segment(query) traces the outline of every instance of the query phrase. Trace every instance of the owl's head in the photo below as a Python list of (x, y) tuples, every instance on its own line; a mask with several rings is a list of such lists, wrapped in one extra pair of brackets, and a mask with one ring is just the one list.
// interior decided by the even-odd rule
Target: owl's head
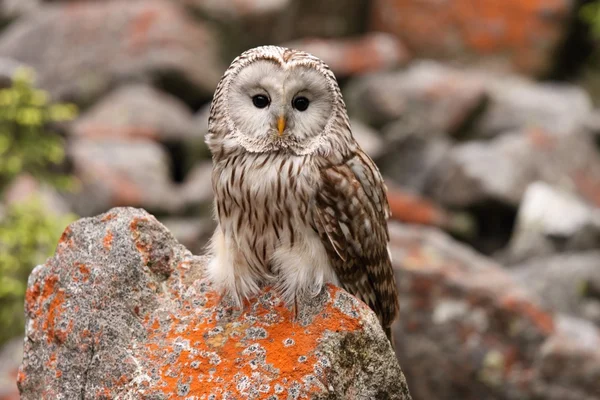
[[(209, 134), (207, 141), (212, 151), (216, 148), (230, 150), (236, 147), (252, 152), (290, 151), (296, 154), (309, 154), (328, 144), (328, 137), (334, 129), (339, 134), (339, 125), (347, 126), (347, 117), (339, 86), (331, 70), (319, 59), (307, 53), (274, 46), (264, 46), (247, 51), (234, 60), (222, 79), (215, 93), (209, 120)], [(347, 135), (351, 135), (347, 128)]]

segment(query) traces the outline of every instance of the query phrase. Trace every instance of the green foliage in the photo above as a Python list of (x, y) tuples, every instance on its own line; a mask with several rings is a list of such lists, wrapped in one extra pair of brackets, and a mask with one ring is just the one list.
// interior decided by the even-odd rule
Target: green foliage
[(35, 197), (27, 201), (9, 206), (5, 214), (0, 220), (0, 327), (0, 343), (22, 332), (24, 324), (23, 305), (28, 275), (35, 266), (45, 261), (54, 251), (57, 241), (65, 227), (77, 217), (72, 215), (58, 217), (45, 210), (40, 200)]
[[(34, 177), (39, 181), (61, 188), (68, 186), (72, 183), (70, 177), (58, 172), (58, 166), (63, 162), (65, 156), (63, 139), (61, 135), (51, 129), (52, 124), (72, 120), (78, 111), (74, 105), (50, 103), (48, 93), (33, 87), (33, 73), (26, 69), (21, 69), (14, 75), (12, 87), (0, 90), (0, 200), (4, 191), (17, 175), (26, 173)], [(62, 231), (68, 223), (75, 219), (75, 215), (59, 216), (45, 209), (40, 199), (32, 198), (27, 201), (10, 205), (3, 209), (0, 204), (0, 343), (24, 331), (24, 314), (23, 309), (27, 278), (33, 267), (44, 262), (47, 257), (52, 254)]]
[(69, 104), (51, 104), (47, 93), (32, 86), (34, 73), (27, 69), (22, 68), (14, 75), (12, 87), (0, 90), (0, 193), (9, 184), (11, 180), (22, 172), (27, 172), (38, 179), (60, 186), (68, 183), (64, 176), (52, 171), (52, 167), (61, 163), (65, 157), (63, 140), (60, 135), (48, 128), (49, 124), (72, 120), (77, 114), (76, 106)]
[(593, 1), (583, 5), (579, 11), (580, 18), (590, 26), (590, 32), (594, 39), (600, 39), (600, 1)]

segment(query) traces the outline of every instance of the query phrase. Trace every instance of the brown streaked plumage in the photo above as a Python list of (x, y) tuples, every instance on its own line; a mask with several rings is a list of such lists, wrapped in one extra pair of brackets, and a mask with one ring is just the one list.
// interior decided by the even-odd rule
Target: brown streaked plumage
[(391, 324), (398, 312), (397, 292), (387, 246), (389, 239), (386, 220), (390, 216), (385, 187), (377, 167), (361, 149), (352, 136), (346, 110), (338, 84), (331, 70), (320, 59), (303, 52), (271, 46), (249, 50), (236, 59), (225, 73), (217, 88), (211, 108), (207, 141), (213, 155), (213, 185), (218, 226), (211, 245), (213, 258), (207, 271), (215, 283), (239, 301), (256, 293), (265, 285), (276, 285), (290, 304), (303, 293), (317, 293), (327, 281), (337, 284), (369, 305), (378, 316), (389, 338)]

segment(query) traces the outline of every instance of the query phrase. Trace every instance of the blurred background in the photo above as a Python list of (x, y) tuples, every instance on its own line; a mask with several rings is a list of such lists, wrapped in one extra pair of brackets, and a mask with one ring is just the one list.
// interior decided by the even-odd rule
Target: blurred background
[(22, 345), (24, 292), (29, 271), (52, 254), (64, 227), (73, 220), (102, 213), (115, 206), (142, 207), (157, 216), (192, 253), (200, 254), (214, 227), (211, 215), (210, 156), (204, 144), (210, 99), (220, 77), (235, 56), (255, 45), (278, 44), (306, 50), (324, 59), (339, 77), (357, 140), (376, 161), (388, 183), (394, 222), (390, 224), (392, 253), (401, 295), (401, 317), (395, 328), (397, 353), (415, 400), (464, 399), (600, 400), (600, 110), (600, 0), (124, 0), (100, 1), (0, 0), (0, 346), (0, 399), (19, 398), (14, 383)]

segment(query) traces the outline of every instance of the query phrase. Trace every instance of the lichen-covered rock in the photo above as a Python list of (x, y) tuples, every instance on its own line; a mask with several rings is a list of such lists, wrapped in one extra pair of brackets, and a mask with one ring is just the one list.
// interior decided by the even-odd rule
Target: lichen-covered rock
[(331, 39), (309, 38), (286, 43), (282, 46), (308, 52), (322, 59), (334, 72), (338, 78), (389, 69), (406, 64), (410, 58), (408, 51), (399, 39), (392, 35), (383, 33), (368, 33), (362, 36), (342, 39)]
[(202, 25), (194, 23), (178, 6), (167, 1), (150, 0), (146, 1), (133, 0), (129, 1), (112, 1), (45, 4), (11, 25), (0, 39), (0, 55), (28, 64), (36, 70), (40, 87), (48, 90), (55, 99), (67, 99), (84, 103), (90, 103), (117, 82), (147, 78), (168, 84), (176, 80), (180, 96), (190, 101), (197, 100), (198, 96), (208, 98), (215, 88), (223, 70), (218, 58), (215, 39), (211, 31)]
[(566, 320), (539, 306), (537, 297), (499, 265), (456, 242), (448, 236), (431, 228), (392, 224), (390, 228), (392, 257), (400, 290), (400, 317), (395, 327), (396, 349), (415, 398), (431, 400), (530, 399), (559, 400), (596, 400), (600, 391), (600, 331), (589, 322), (581, 320)]
[(375, 0), (372, 6), (372, 29), (394, 33), (404, 40), (412, 50), (420, 56), (431, 57), (443, 56), (458, 59), (483, 58), (504, 68), (513, 68), (529, 74), (538, 75), (548, 73), (553, 66), (557, 49), (566, 37), (574, 8), (578, 2), (571, 0), (505, 0), (501, 2), (497, 0), (480, 0), (475, 4), (470, 0), (458, 0), (439, 2), (416, 0)]
[(86, 398), (164, 399), (168, 398), (285, 399), (317, 398), (330, 399), (410, 399), (406, 383), (391, 347), (373, 312), (366, 306), (339, 288), (328, 286), (317, 296), (299, 301), (294, 310), (284, 306), (275, 291), (268, 290), (239, 308), (217, 294), (202, 274), (206, 258), (193, 256), (152, 216), (140, 209), (112, 209), (99, 217), (83, 219), (69, 226), (62, 236), (54, 257), (35, 269), (29, 279), (26, 303), (27, 322), (24, 359), (19, 372), (18, 383), (23, 399)]

